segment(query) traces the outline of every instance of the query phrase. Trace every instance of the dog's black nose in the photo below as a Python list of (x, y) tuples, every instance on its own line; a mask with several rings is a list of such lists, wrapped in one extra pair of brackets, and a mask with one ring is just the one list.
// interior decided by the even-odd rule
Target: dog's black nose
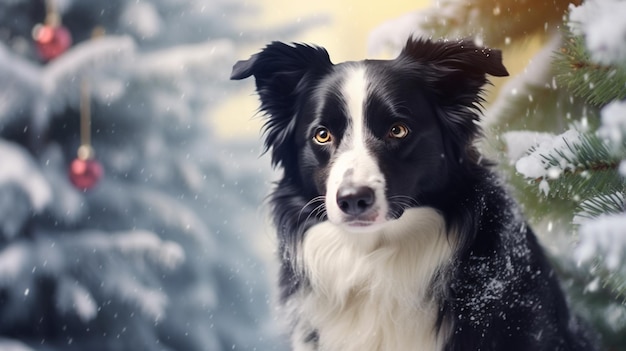
[(341, 186), (337, 193), (337, 203), (340, 209), (345, 213), (349, 215), (356, 216), (362, 214), (372, 207), (375, 201), (375, 193), (370, 187), (362, 186), (357, 187), (351, 186)]

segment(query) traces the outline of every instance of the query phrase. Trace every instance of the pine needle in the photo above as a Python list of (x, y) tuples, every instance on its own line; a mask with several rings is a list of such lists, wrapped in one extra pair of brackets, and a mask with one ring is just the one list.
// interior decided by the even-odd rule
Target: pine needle
[(583, 37), (575, 36), (570, 32), (566, 31), (564, 34), (563, 48), (555, 55), (554, 62), (557, 82), (578, 97), (584, 99), (587, 103), (598, 106), (605, 105), (612, 101), (626, 99), (626, 69), (623, 67), (605, 66), (597, 64), (591, 61), (590, 55), (585, 46)]

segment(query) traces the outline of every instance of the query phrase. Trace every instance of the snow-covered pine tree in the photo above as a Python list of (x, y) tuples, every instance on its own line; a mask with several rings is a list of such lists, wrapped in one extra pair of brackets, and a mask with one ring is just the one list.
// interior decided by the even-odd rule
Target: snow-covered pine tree
[(626, 2), (618, 0), (561, 1), (443, 0), (429, 8), (411, 13), (382, 25), (372, 32), (369, 45), (373, 53), (387, 49), (398, 50), (409, 34), (453, 40), (460, 37), (472, 37), (479, 43), (506, 50), (505, 54), (520, 52), (530, 43), (540, 43), (541, 47), (522, 72), (504, 85), (493, 103), (487, 108), (484, 126), (490, 139), (482, 148), (501, 151), (493, 155), (501, 160), (503, 170), (546, 245), (561, 276), (573, 307), (601, 336), (605, 350), (626, 350), (626, 48)]
[[(236, 56), (235, 45), (274, 38), (306, 28), (311, 22), (274, 29), (238, 28), (236, 19), (256, 11), (244, 1), (222, 0), (202, 1), (70, 0), (0, 0), (0, 350), (280, 350), (275, 323), (270, 318), (266, 269), (253, 248), (255, 237), (262, 232), (263, 220), (255, 204), (261, 203), (270, 170), (258, 158), (257, 141), (235, 143), (216, 140), (206, 117), (233, 85), (226, 82)], [(106, 174), (92, 190), (76, 189), (68, 179), (68, 167), (80, 144), (80, 89), (82, 81), (90, 82), (91, 145)], [(51, 5), (71, 34), (74, 44), (56, 58), (41, 59), (31, 34), (36, 24), (43, 22)], [(103, 28), (108, 35), (98, 39), (89, 39), (94, 28)]]

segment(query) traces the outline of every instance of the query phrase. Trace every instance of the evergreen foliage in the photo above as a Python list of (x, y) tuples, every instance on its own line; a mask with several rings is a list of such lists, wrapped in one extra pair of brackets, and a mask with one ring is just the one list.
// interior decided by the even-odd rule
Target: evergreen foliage
[[(255, 248), (256, 238), (264, 238), (262, 214), (255, 205), (262, 202), (270, 169), (260, 159), (256, 140), (235, 142), (217, 140), (208, 116), (233, 85), (226, 79), (237, 56), (236, 45), (258, 43), (268, 31), (242, 27), (233, 19), (255, 10), (243, 1), (156, 0), (152, 1), (0, 0), (0, 214), (0, 350), (281, 350), (284, 346), (278, 340), (278, 326), (270, 317), (271, 296), (267, 269)], [(80, 92), (84, 81), (90, 82), (91, 143), (106, 175), (90, 191), (77, 188), (68, 180), (68, 168), (82, 142), (80, 132)], [(40, 59), (30, 31), (46, 17), (46, 5), (53, 3), (73, 38), (73, 45), (56, 58)], [(271, 36), (292, 33), (315, 23), (305, 19), (302, 25), (271, 29)], [(91, 40), (93, 28), (105, 28), (106, 36)]]
[(588, 51), (585, 45), (583, 37), (574, 35), (571, 31), (565, 30), (566, 32), (561, 49), (557, 52), (554, 60), (555, 74), (558, 83), (564, 85), (565, 90), (571, 93), (575, 96), (583, 99), (586, 103), (597, 106), (603, 106), (615, 100), (622, 100), (626, 98), (626, 66), (609, 66), (597, 63), (592, 60)]

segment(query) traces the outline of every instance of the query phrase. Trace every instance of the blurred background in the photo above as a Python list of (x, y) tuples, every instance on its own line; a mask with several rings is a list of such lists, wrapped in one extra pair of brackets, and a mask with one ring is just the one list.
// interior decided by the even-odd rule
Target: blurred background
[(513, 77), (494, 79), (486, 94), (483, 152), (500, 163), (499, 168), (547, 248), (575, 311), (595, 330), (605, 350), (626, 350), (626, 217), (624, 213), (626, 138), (626, 29), (626, 2), (614, 0), (605, 2), (459, 0), (366, 2), (353, 0), (319, 0), (311, 2), (282, 0), (0, 0), (0, 350), (286, 350), (285, 330), (274, 302), (274, 234), (263, 201), (278, 175), (263, 155), (260, 134), (262, 122), (252, 80), (233, 82), (228, 80), (233, 63), (251, 56), (273, 40), (313, 43), (327, 48), (334, 62), (372, 58), (394, 58), (410, 34), (436, 38), (472, 37), (478, 43), (504, 50), (505, 63)]

